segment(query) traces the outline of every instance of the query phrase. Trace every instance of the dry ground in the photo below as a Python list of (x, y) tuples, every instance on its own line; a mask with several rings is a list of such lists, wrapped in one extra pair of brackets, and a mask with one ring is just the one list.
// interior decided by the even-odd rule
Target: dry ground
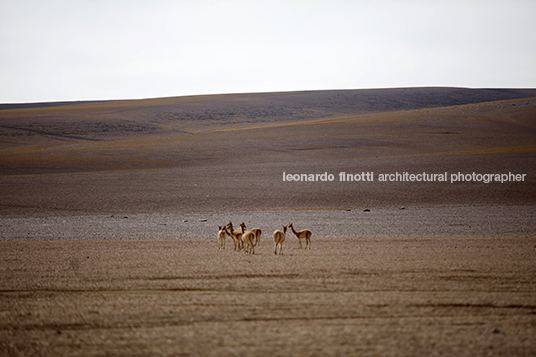
[[(163, 355), (321, 355), (504, 355), (533, 356), (536, 352), (536, 165), (536, 90), (475, 90), (455, 88), (414, 88), (408, 89), (279, 93), (168, 98), (137, 101), (9, 106), (0, 112), (0, 355), (121, 355), (128, 356)], [(264, 237), (254, 256), (216, 248), (216, 227), (229, 221), (262, 227)], [(526, 174), (524, 181), (499, 183), (465, 182), (379, 182), (378, 175), (398, 173)], [(270, 232), (288, 222), (313, 231), (312, 249), (304, 251), (289, 232), (282, 256), (274, 256)], [(333, 182), (283, 182), (282, 173), (334, 174)], [(338, 173), (374, 173), (375, 181), (338, 182)]]
[(130, 240), (1, 242), (2, 276), (0, 338), (2, 355), (139, 356), (228, 356), (280, 356), (297, 355), (330, 356), (353, 355), (414, 356), (452, 355), (463, 356), (529, 356), (534, 354), (536, 327), (536, 235), (507, 237), (385, 238), (315, 238), (312, 250), (298, 250), (296, 240), (289, 237), (284, 245), (284, 256), (274, 256), (271, 240), (265, 238), (252, 256), (229, 250), (217, 251), (215, 241), (206, 239), (134, 241)]

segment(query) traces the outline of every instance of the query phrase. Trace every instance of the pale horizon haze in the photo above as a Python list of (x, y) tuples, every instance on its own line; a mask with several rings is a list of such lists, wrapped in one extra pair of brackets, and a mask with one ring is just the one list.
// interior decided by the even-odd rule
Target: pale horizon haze
[(209, 94), (341, 89), (441, 86), (480, 88), (536, 88), (536, 1), (523, 0), (489, 1), (345, 1), (341, 0), (327, 1), (202, 1), (50, 0), (0, 0), (0, 103), (127, 99), (134, 99)]

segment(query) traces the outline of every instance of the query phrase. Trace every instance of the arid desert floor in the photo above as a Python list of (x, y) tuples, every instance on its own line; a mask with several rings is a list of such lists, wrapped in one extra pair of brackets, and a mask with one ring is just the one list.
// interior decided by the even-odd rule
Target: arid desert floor
[(89, 240), (2, 242), (2, 291), (0, 297), (2, 316), (0, 335), (3, 355), (69, 355), (73, 356), (128, 355), (199, 355), (210, 356), (233, 355), (388, 355), (466, 355), (534, 355), (536, 298), (534, 279), (535, 273), (536, 236), (515, 235), (497, 237), (453, 236), (442, 238), (313, 238), (311, 250), (299, 250), (295, 240), (285, 242), (283, 255), (274, 256), (272, 240), (263, 238), (254, 255), (244, 255), (228, 248), (217, 252), (215, 241), (207, 239), (144, 240)]
[[(453, 356), (535, 356), (536, 344), (536, 90), (437, 88), (405, 88), (397, 89), (244, 94), (83, 103), (49, 103), (0, 106), (0, 352), (1, 356)], [(223, 250), (218, 249), (217, 227), (231, 222), (263, 229), (262, 238), (253, 255), (235, 251), (229, 237)], [(296, 228), (312, 230), (311, 249), (300, 249), (297, 238), (288, 230), (281, 255), (274, 255), (272, 232), (292, 222)], [(446, 181), (381, 181), (381, 175), (444, 174)], [(333, 175), (333, 181), (283, 181), (284, 174)], [(473, 174), (509, 178), (503, 182), (477, 180)], [(340, 181), (340, 172), (360, 177), (360, 181)], [(452, 181), (458, 175), (474, 179)]]

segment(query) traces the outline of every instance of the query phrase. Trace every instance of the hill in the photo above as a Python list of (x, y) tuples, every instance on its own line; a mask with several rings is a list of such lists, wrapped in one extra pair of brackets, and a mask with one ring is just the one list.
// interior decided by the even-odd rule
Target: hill
[[(175, 209), (180, 206), (195, 210), (303, 207), (336, 207), (417, 203), (487, 203), (499, 201), (511, 204), (530, 204), (536, 201), (534, 182), (534, 158), (536, 151), (536, 98), (536, 90), (437, 88), (395, 89), (215, 95), (92, 103), (0, 110), (0, 170), (4, 207), (8, 212), (14, 207), (35, 207), (37, 196), (42, 206), (73, 210), (79, 205), (75, 197), (83, 197), (84, 209), (111, 210), (128, 206), (130, 210)], [(365, 171), (378, 173), (409, 172), (471, 172), (493, 173), (512, 172), (528, 175), (528, 181), (521, 185), (475, 185), (471, 183), (439, 186), (435, 183), (410, 184), (402, 183), (357, 185), (321, 183), (282, 183), (282, 173), (360, 173)], [(50, 174), (87, 173), (77, 177), (50, 176)], [(33, 185), (28, 182), (45, 179), (45, 185)], [(11, 193), (25, 189), (24, 196)]]

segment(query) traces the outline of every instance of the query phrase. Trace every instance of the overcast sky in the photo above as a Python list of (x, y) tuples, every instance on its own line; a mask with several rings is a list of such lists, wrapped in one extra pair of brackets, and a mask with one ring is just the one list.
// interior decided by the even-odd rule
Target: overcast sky
[(0, 103), (51, 101), (148, 98), (199, 94), (424, 86), (536, 88), (536, 0), (495, 0), (396, 1), (290, 0), (244, 1), (154, 0), (146, 1), (124, 0), (0, 0)]

